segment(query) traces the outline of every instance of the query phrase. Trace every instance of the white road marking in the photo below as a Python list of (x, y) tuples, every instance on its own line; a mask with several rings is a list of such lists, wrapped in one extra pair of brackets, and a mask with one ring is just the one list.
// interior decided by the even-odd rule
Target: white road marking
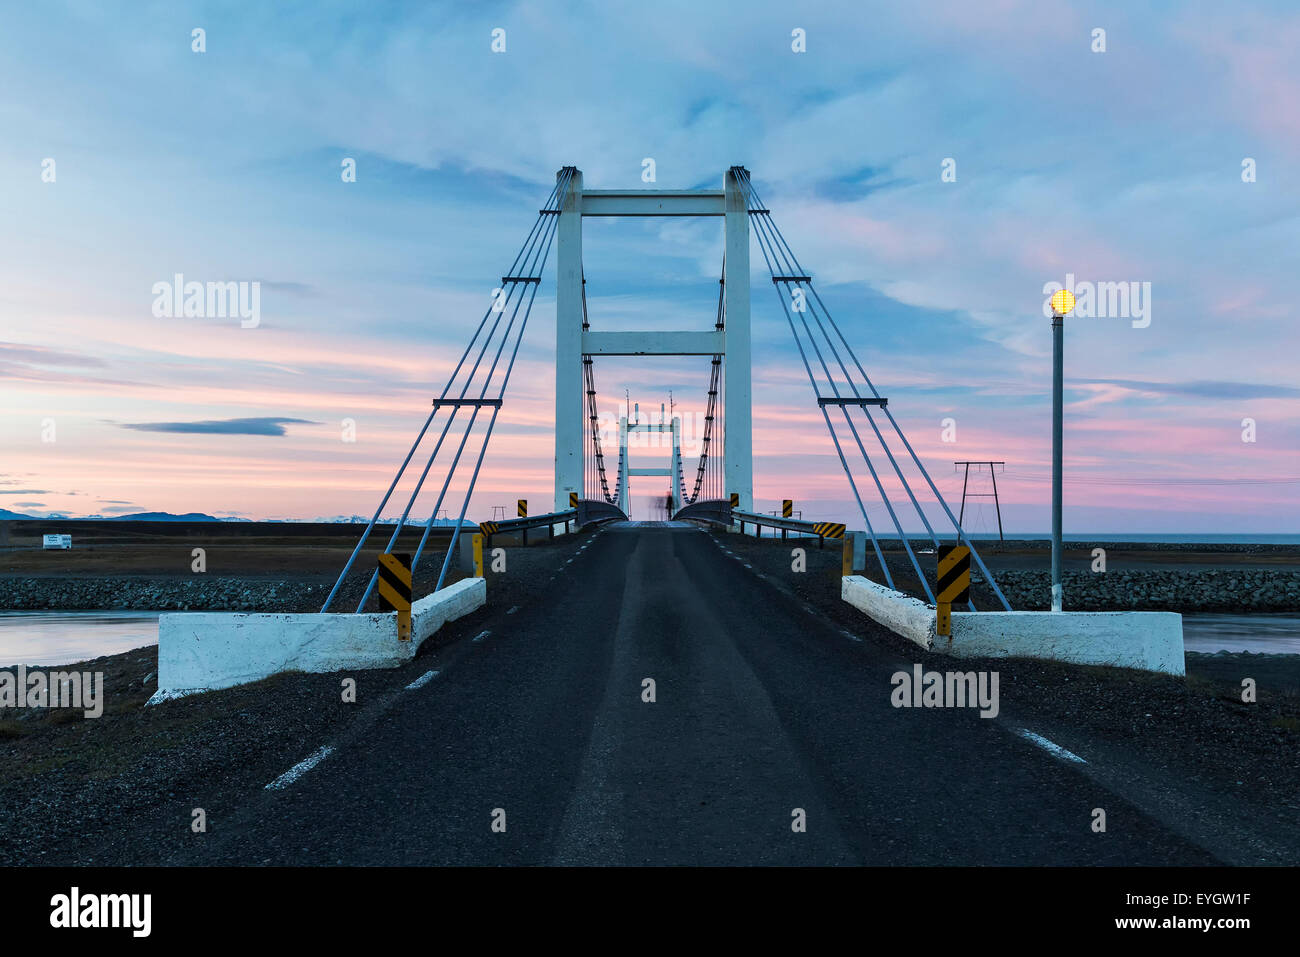
[(1027, 729), (1016, 729), (1016, 733), (1030, 741), (1057, 757), (1069, 761), (1082, 764), (1087, 764), (1084, 759), (1041, 736)]
[(430, 670), (406, 686), (406, 690), (414, 690), (422, 687), (425, 685), (439, 674), (439, 670)]
[(846, 637), (855, 642), (859, 643), (863, 642), (861, 638), (845, 630), (842, 630), (842, 634)]
[(505, 613), (510, 614), (514, 614), (518, 610), (518, 606), (513, 606)]
[(282, 789), (293, 783), (299, 778), (316, 766), (335, 750), (332, 746), (326, 745), (319, 749), (307, 758), (295, 765), (283, 774), (267, 785), (264, 789)]
[(474, 642), (480, 642), (490, 634), (490, 630), (484, 630), (471, 640)]

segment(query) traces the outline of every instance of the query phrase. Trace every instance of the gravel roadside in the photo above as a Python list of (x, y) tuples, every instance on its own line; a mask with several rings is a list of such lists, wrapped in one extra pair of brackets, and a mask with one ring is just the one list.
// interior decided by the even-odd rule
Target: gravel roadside
[[(101, 717), (88, 720), (79, 709), (5, 709), (0, 712), (0, 865), (154, 864), (195, 836), (190, 829), (195, 808), (205, 808), (209, 831), (221, 827), (219, 809), (264, 786), (323, 745), (367, 726), (395, 704), (404, 686), (429, 670), (432, 657), (477, 634), (488, 613), (537, 600), (552, 574), (591, 534), (579, 533), (521, 548), (505, 541), (506, 572), (488, 572), (488, 606), (447, 625), (422, 645), (415, 660), (401, 668), (326, 674), (285, 673), (251, 684), (144, 706), (156, 688), (157, 648), (149, 647), (69, 665), (41, 669), (103, 672), (106, 703)], [(357, 703), (344, 703), (340, 684), (345, 677), (356, 680)], [(258, 596), (257, 588), (281, 590), (278, 582), (257, 582), (240, 591)], [(302, 608), (286, 603), (284, 610), (320, 610), (315, 597)], [(351, 590), (359, 596), (360, 581)]]
[[(1252, 862), (1300, 863), (1300, 681), (1300, 655), (1235, 653), (1188, 654), (1186, 679), (1125, 669), (1074, 666), (1037, 660), (957, 658), (931, 653), (872, 622), (840, 597), (841, 554), (838, 545), (805, 546), (807, 571), (793, 572), (791, 551), (802, 544), (719, 532), (714, 536), (773, 586), (783, 590), (847, 632), (896, 653), (902, 668), (920, 662), (927, 671), (998, 671), (1004, 718), (1035, 728), (1065, 729), (1093, 743), (1100, 753), (1125, 757), (1132, 767), (1159, 768), (1166, 779), (1171, 772), (1206, 807), (1223, 807), (1286, 838), (1259, 846)], [(1254, 680), (1259, 700), (1249, 705), (1242, 701), (1242, 681)]]

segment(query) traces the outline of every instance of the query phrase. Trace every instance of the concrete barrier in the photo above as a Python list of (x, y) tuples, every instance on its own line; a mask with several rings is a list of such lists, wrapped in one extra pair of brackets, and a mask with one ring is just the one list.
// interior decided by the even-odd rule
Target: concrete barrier
[(254, 681), (285, 671), (320, 673), (351, 669), (397, 667), (411, 659), (421, 643), (446, 623), (479, 608), (487, 601), (485, 580), (465, 579), (415, 602), (412, 607), (412, 639), (406, 643), (397, 639), (396, 613), (349, 614), (165, 613), (159, 618), (158, 689), (150, 704), (193, 691), (214, 690)]
[(877, 622), (928, 650), (960, 657), (1023, 657), (1130, 668), (1184, 676), (1185, 666), (1181, 615), (1169, 612), (952, 612), (952, 639), (936, 636), (935, 608), (857, 575), (842, 579), (842, 597)]
[(935, 610), (916, 599), (878, 584), (864, 577), (855, 575), (842, 577), (842, 598), (864, 612), (876, 622), (929, 650), (933, 647), (935, 634)]

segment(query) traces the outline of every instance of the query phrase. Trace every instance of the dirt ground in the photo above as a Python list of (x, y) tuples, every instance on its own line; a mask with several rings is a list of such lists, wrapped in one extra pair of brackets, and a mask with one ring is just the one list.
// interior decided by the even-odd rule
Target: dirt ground
[[(476, 635), (487, 608), (446, 625), (422, 646), (415, 660), (402, 668), (327, 674), (284, 673), (255, 683), (144, 707), (157, 687), (157, 646), (148, 647), (47, 670), (103, 672), (106, 703), (101, 717), (88, 719), (77, 709), (6, 709), (0, 713), (0, 864), (132, 864), (149, 862), (141, 848), (154, 842), (133, 840), (132, 834), (157, 834), (161, 827), (189, 827), (187, 807), (177, 819), (176, 798), (217, 782), (222, 793), (259, 788), (302, 757), (300, 742), (326, 740), (354, 726), (358, 706), (341, 701), (341, 678), (355, 678), (359, 703), (396, 693), (427, 669), (428, 654)], [(539, 599), (554, 571), (588, 538), (581, 533), (516, 548), (498, 538), (494, 544), (507, 548), (507, 574), (488, 571), (488, 608), (508, 608)]]

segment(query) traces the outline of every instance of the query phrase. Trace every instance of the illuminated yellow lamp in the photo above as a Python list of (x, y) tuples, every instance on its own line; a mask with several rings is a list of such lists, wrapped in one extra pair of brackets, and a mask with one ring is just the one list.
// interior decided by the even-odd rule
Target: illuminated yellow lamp
[(1054, 293), (1051, 298), (1050, 303), (1055, 313), (1062, 316), (1067, 315), (1074, 307), (1076, 303), (1074, 294), (1070, 290), (1062, 289)]

